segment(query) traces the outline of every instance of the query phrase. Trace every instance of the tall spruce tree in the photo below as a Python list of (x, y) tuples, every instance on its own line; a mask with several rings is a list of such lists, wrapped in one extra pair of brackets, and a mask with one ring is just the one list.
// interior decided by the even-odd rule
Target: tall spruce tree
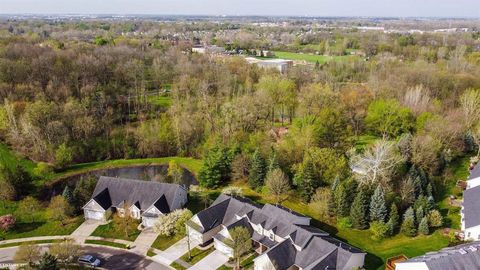
[(389, 219), (387, 223), (388, 227), (388, 233), (390, 236), (394, 235), (397, 231), (399, 223), (399, 216), (397, 207), (395, 203), (392, 203), (389, 216)]
[(280, 167), (277, 156), (275, 151), (272, 151), (272, 153), (268, 161), (268, 172), (270, 172)]
[(297, 172), (294, 178), (295, 183), (299, 189), (301, 196), (302, 200), (306, 202), (310, 202), (311, 198), (315, 192), (316, 191), (315, 180), (315, 176), (314, 167), (313, 163), (309, 160), (308, 159), (299, 172)]
[(418, 228), (418, 232), (421, 234), (426, 235), (430, 234), (429, 233), (428, 219), (426, 216), (422, 218)]
[(368, 210), (368, 197), (365, 191), (364, 191), (362, 187), (357, 194), (352, 204), (350, 212), (350, 216), (352, 223), (353, 227), (357, 229), (364, 229), (368, 228), (368, 218), (367, 214)]
[(401, 227), (401, 231), (404, 235), (412, 237), (416, 235), (415, 215), (412, 207), (409, 207), (404, 214), (403, 219), (402, 225)]
[(208, 152), (206, 156), (202, 167), (199, 172), (199, 181), (202, 186), (210, 188), (215, 188), (221, 183), (223, 166), (224, 164), (222, 160), (222, 152), (217, 149)]
[(251, 165), (249, 176), (249, 185), (253, 188), (258, 188), (262, 186), (264, 182), (264, 180), (266, 176), (266, 166), (265, 161), (258, 151), (258, 149), (256, 149), (252, 156), (252, 160)]
[(350, 212), (350, 208), (349, 199), (348, 200), (349, 195), (346, 189), (344, 184), (341, 184), (336, 188), (335, 193), (335, 198), (336, 212), (338, 217), (344, 217), (348, 216)]
[(62, 195), (66, 200), (69, 204), (74, 205), (75, 202), (73, 193), (69, 186), (67, 185), (66, 185), (63, 191)]
[(387, 214), (387, 210), (385, 202), (385, 196), (384, 191), (381, 185), (379, 185), (375, 190), (373, 196), (371, 197), (370, 208), (370, 220), (373, 221), (378, 221), (385, 222), (385, 221)]
[(327, 204), (328, 210), (328, 214), (330, 217), (334, 217), (337, 210), (337, 208), (335, 198), (336, 189), (337, 189), (340, 183), (339, 178), (337, 177), (331, 187), (331, 191), (329, 194)]

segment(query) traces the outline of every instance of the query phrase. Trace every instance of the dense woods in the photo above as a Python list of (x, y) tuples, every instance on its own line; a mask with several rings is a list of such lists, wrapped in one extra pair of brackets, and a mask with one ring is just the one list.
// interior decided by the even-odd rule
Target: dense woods
[[(1, 21), (0, 26), (0, 135), (3, 142), (50, 170), (61, 170), (73, 163), (115, 159), (172, 156), (185, 156), (203, 159), (204, 165), (198, 176), (202, 186), (217, 189), (233, 181), (245, 181), (252, 189), (260, 190), (265, 186), (280, 203), (287, 193), (316, 208), (326, 223), (363, 230), (370, 228), (377, 239), (401, 232), (406, 235), (428, 234), (435, 228), (442, 226), (442, 217), (436, 204), (446, 196), (445, 168), (460, 158), (478, 154), (480, 139), (480, 35), (476, 32), (405, 34), (333, 29), (304, 29), (302, 22), (291, 23), (289, 27), (257, 27), (248, 24), (179, 22), (175, 24), (146, 22), (74, 22), (46, 23), (38, 21)], [(267, 49), (330, 55), (345, 55), (355, 51), (356, 57), (312, 65), (297, 65), (284, 74), (250, 65), (240, 56), (213, 56), (190, 53), (190, 47), (197, 42), (214, 44), (236, 50)], [(4, 175), (18, 172), (6, 167)]]

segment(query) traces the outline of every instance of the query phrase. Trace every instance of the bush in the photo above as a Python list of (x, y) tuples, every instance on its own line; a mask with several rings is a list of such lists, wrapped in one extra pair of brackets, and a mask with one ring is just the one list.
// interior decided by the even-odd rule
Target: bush
[(440, 227), (443, 225), (443, 218), (439, 211), (435, 209), (433, 210), (431, 210), (428, 214), (428, 222), (430, 226), (435, 228)]
[(386, 235), (389, 229), (388, 225), (385, 223), (381, 221), (372, 221), (374, 222), (370, 223), (370, 230), (372, 233), (372, 234), (371, 238), (374, 240), (382, 240)]
[(0, 230), (4, 231), (8, 231), (10, 229), (15, 225), (16, 221), (15, 217), (14, 216), (9, 214), (9, 215), (0, 216)]
[(342, 217), (344, 218), (339, 218), (337, 221), (337, 227), (344, 229), (347, 229), (352, 228), (352, 222), (350, 218), (351, 217)]
[(44, 162), (39, 162), (35, 168), (33, 170), (34, 175), (41, 178), (49, 175), (53, 172), (52, 167), (48, 164)]

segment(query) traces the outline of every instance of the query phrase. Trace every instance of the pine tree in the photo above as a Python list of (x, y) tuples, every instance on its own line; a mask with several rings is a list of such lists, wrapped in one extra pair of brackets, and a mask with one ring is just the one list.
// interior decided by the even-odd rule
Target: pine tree
[(412, 237), (416, 235), (416, 231), (415, 220), (414, 211), (411, 207), (407, 209), (408, 210), (404, 213), (404, 217), (403, 222), (401, 227), (401, 231), (404, 235)]
[(317, 187), (315, 186), (314, 171), (314, 167), (312, 162), (308, 160), (307, 160), (305, 165), (297, 175), (298, 179), (295, 180), (299, 188), (302, 199), (306, 202), (310, 202), (311, 198), (315, 192)]
[(63, 191), (62, 195), (66, 200), (66, 201), (72, 205), (74, 205), (75, 200), (74, 199), (73, 193), (69, 186), (67, 185), (66, 185)]
[(428, 219), (427, 217), (423, 217), (419, 225), (418, 230), (419, 233), (424, 235), (428, 235), (429, 233)]
[(397, 207), (395, 203), (392, 203), (389, 216), (389, 219), (387, 223), (389, 230), (388, 232), (390, 236), (394, 235), (397, 231), (399, 223), (399, 217)]
[(431, 196), (433, 199), (433, 189), (431, 184), (430, 182), (427, 186), (427, 195), (430, 199)]
[(268, 172), (270, 172), (274, 170), (275, 169), (280, 168), (276, 154), (276, 152), (272, 151), (272, 153), (269, 159), (268, 166)]
[(385, 195), (383, 189), (381, 185), (379, 185), (375, 190), (375, 191), (371, 199), (370, 206), (370, 220), (373, 221), (379, 221), (384, 222), (386, 218), (387, 213), (387, 209), (385, 203)]
[(221, 182), (222, 176), (222, 156), (220, 151), (216, 150), (213, 150), (208, 152), (207, 156), (205, 157), (203, 165), (199, 172), (199, 181), (202, 186), (210, 188), (214, 188), (218, 186)]
[(367, 214), (368, 210), (368, 197), (362, 188), (357, 194), (352, 204), (350, 212), (350, 219), (351, 217), (353, 227), (357, 229), (364, 229), (368, 228), (368, 218)]
[(336, 212), (338, 217), (345, 217), (349, 215), (350, 207), (348, 197), (349, 195), (344, 185), (340, 184), (336, 189), (335, 194), (335, 198)]
[(257, 148), (252, 157), (252, 161), (250, 170), (249, 179), (249, 185), (253, 188), (258, 188), (262, 186), (264, 182), (264, 180), (266, 176), (266, 169), (265, 160), (261, 156)]
[(330, 217), (334, 217), (337, 210), (336, 202), (335, 200), (335, 196), (336, 190), (339, 185), (339, 179), (338, 177), (334, 180), (336, 181), (332, 184), (331, 191), (329, 194), (327, 205), (328, 207), (328, 214)]
[(417, 208), (416, 213), (416, 219), (419, 220), (420, 220), (425, 216), (424, 211), (422, 206), (421, 206)]

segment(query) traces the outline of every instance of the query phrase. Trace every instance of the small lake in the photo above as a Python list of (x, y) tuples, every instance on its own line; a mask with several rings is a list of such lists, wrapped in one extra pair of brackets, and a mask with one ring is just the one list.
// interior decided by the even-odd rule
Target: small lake
[[(170, 182), (167, 176), (168, 169), (168, 165), (143, 165), (139, 166), (133, 166), (118, 168), (113, 168), (96, 170), (85, 173), (67, 177), (55, 183), (51, 186), (44, 189), (42, 193), (46, 198), (61, 193), (67, 184), (72, 187), (83, 178), (84, 179), (94, 177), (98, 179), (101, 176), (105, 176), (123, 178), (151, 181), (166, 182)], [(196, 185), (198, 182), (195, 177), (190, 171), (183, 169), (182, 182), (187, 188), (191, 185)]]

